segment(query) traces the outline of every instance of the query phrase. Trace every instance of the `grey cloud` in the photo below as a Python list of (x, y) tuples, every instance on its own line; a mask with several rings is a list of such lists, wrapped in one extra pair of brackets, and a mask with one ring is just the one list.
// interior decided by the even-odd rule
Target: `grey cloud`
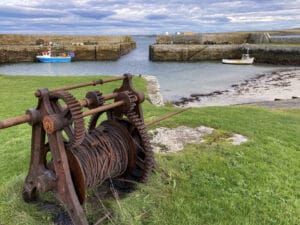
[(107, 17), (108, 17), (115, 14), (115, 12), (111, 11), (103, 11), (92, 9), (94, 10), (86, 10), (88, 9), (81, 10), (75, 9), (77, 10), (70, 10), (70, 12), (81, 17), (88, 18), (96, 19), (101, 19)]
[(151, 20), (164, 20), (168, 18), (168, 16), (167, 15), (157, 14), (151, 14), (153, 15), (148, 15), (144, 18)]
[(88, 0), (87, 5), (93, 6), (106, 5), (109, 7), (110, 5), (117, 4), (123, 5), (125, 4), (127, 5), (126, 1), (118, 0), (113, 0), (103, 1), (91, 0), (93, 1), (89, 1)]
[(19, 19), (26, 18), (54, 18), (58, 17), (60, 13), (59, 11), (39, 10), (31, 8), (12, 7), (10, 6), (0, 6), (0, 17), (5, 18), (21, 18)]

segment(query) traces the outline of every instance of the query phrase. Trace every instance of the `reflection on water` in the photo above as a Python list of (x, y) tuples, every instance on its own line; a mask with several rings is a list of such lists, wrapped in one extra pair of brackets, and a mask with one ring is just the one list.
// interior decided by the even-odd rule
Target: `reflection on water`
[(65, 63), (29, 63), (7, 64), (0, 66), (0, 74), (17, 75), (49, 75), (53, 76), (80, 75), (121, 75), (125, 73), (148, 75), (153, 75), (158, 78), (161, 88), (162, 94), (165, 100), (174, 100), (184, 96), (188, 96), (193, 93), (206, 93), (217, 90), (223, 90), (240, 81), (253, 77), (257, 74), (268, 72), (281, 68), (288, 68), (286, 67), (279, 67), (264, 65), (225, 65), (219, 62), (152, 62), (148, 60), (148, 51), (149, 45), (155, 42), (155, 39), (151, 37), (136, 37), (137, 48), (117, 61), (93, 61)]

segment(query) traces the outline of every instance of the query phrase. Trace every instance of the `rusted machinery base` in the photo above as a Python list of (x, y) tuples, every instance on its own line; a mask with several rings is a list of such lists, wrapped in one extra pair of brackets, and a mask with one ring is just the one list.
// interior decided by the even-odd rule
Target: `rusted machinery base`
[[(89, 225), (83, 207), (86, 201), (88, 188), (98, 188), (108, 183), (124, 190), (131, 190), (136, 182), (146, 182), (154, 167), (154, 158), (142, 112), (141, 104), (144, 100), (144, 95), (133, 88), (131, 74), (125, 74), (124, 76), (69, 86), (52, 90), (45, 88), (38, 89), (35, 93), (38, 103), (36, 108), (27, 110), (26, 115), (0, 121), (0, 129), (6, 128), (27, 122), (32, 126), (31, 155), (29, 171), (23, 186), (23, 197), (26, 202), (36, 201), (41, 193), (51, 191), (62, 204), (68, 213), (74, 225)], [(89, 91), (82, 100), (77, 100), (68, 90), (89, 86), (103, 85), (108, 82), (119, 81), (123, 81), (122, 85), (109, 94), (103, 95), (99, 90)], [(153, 121), (155, 122), (162, 120), (178, 113), (177, 112)], [(88, 125), (86, 128), (84, 117), (90, 116)], [(84, 112), (82, 108), (88, 108)]]
[[(64, 206), (75, 225), (87, 225), (88, 223), (82, 206), (86, 200), (88, 187), (98, 187), (109, 181), (118, 185), (122, 184), (121, 180), (130, 182), (124, 186), (128, 187), (135, 182), (145, 182), (153, 169), (154, 163), (152, 150), (144, 123), (141, 104), (144, 100), (143, 94), (134, 90), (131, 81), (131, 75), (124, 75), (124, 77), (112, 80), (123, 80), (123, 84), (111, 94), (104, 96), (98, 91), (87, 92), (85, 99), (78, 101), (67, 90), (85, 86), (89, 84), (71, 86), (54, 90), (40, 89), (35, 93), (38, 98), (38, 105), (36, 109), (29, 110), (26, 117), (32, 126), (32, 139), (30, 168), (24, 184), (23, 196), (26, 201), (32, 201), (38, 198), (39, 193), (50, 191), (54, 193), (56, 197)], [(88, 128), (85, 128), (84, 116), (91, 116)], [(114, 103), (103, 104), (110, 99), (114, 99)], [(82, 107), (88, 107), (89, 110), (82, 112)], [(101, 84), (106, 83), (101, 80)]]

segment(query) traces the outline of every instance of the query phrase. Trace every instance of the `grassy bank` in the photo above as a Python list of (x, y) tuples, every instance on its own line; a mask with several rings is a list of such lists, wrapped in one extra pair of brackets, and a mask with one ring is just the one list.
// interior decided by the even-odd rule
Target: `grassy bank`
[[(148, 183), (138, 186), (138, 190), (119, 200), (101, 200), (95, 205), (88, 204), (86, 208), (89, 219), (92, 223), (108, 211), (113, 213), (113, 217), (106, 222), (110, 224), (233, 224), (300, 224), (300, 110), (273, 110), (251, 107), (209, 107), (193, 109), (156, 125), (160, 126), (175, 127), (180, 125), (195, 126), (205, 125), (216, 128), (217, 132), (207, 137), (207, 142), (202, 144), (190, 144), (186, 146), (184, 151), (176, 154), (156, 154), (157, 167), (155, 172)], [(30, 204), (24, 203), (21, 197), (22, 184), (28, 169), (30, 154), (30, 126), (26, 125), (0, 130), (0, 224), (10, 225), (14, 224), (52, 224), (52, 215), (41, 209), (40, 204)], [(21, 114), (27, 109), (36, 106), (36, 100), (33, 94), (37, 87), (59, 87), (63, 85), (91, 81), (96, 77), (40, 77), (0, 76), (0, 119)], [(176, 109), (169, 107), (155, 107), (146, 102), (143, 107), (146, 121)], [(238, 146), (233, 146), (221, 140), (222, 134), (232, 132), (238, 133), (248, 137), (249, 141), (245, 144)], [(140, 78), (134, 78), (136, 89), (145, 90), (145, 82)], [(103, 93), (108, 93), (118, 86), (114, 83), (103, 89)], [(55, 201), (51, 194), (46, 194), (41, 196), (43, 201)], [(82, 98), (88, 88), (71, 93)]]

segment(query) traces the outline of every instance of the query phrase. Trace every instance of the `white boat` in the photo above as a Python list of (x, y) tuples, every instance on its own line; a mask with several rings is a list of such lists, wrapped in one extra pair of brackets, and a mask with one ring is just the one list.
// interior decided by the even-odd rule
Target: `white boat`
[(254, 57), (250, 57), (249, 53), (249, 49), (247, 49), (247, 53), (246, 54), (242, 54), (242, 55), (241, 59), (222, 59), (222, 63), (227, 64), (232, 64), (245, 65), (249, 65), (253, 64), (254, 60)]

